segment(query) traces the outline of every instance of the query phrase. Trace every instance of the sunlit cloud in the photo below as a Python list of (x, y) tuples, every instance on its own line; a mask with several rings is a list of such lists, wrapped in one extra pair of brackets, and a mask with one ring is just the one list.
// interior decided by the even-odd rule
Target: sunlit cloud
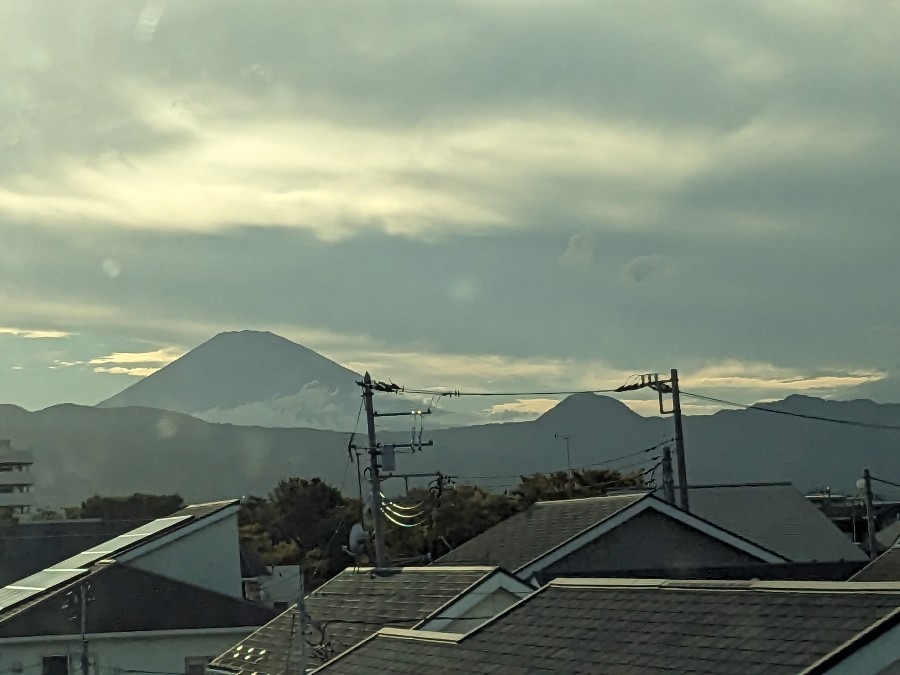
[(116, 375), (125, 375), (140, 378), (146, 377), (153, 374), (159, 370), (159, 368), (145, 367), (134, 367), (130, 368), (121, 366), (109, 367), (98, 366), (93, 369), (95, 373), (102, 373)]
[(851, 372), (835, 369), (831, 372), (805, 373), (795, 368), (779, 367), (768, 363), (744, 362), (733, 359), (704, 366), (696, 371), (686, 373), (682, 380), (683, 386), (687, 388), (705, 388), (766, 391), (774, 393), (804, 393), (831, 392), (841, 389), (852, 388), (884, 379), (887, 374), (876, 371), (859, 371)]
[[(106, 356), (94, 358), (87, 362), (91, 365), (120, 364), (157, 364), (161, 366), (170, 363), (184, 355), (184, 351), (180, 349), (171, 347), (167, 347), (156, 350), (145, 352), (116, 352)], [(109, 372), (108, 370), (98, 371), (99, 372)]]
[(56, 330), (46, 330), (26, 329), (10, 327), (0, 327), (0, 334), (5, 335), (10, 335), (27, 339), (60, 339), (72, 336), (73, 334), (69, 332)]
[(551, 409), (559, 403), (559, 399), (547, 398), (529, 398), (525, 399), (518, 399), (514, 401), (506, 403), (502, 403), (490, 406), (486, 411), (489, 418), (498, 419), (505, 421), (510, 421), (514, 419), (532, 419), (546, 412)]

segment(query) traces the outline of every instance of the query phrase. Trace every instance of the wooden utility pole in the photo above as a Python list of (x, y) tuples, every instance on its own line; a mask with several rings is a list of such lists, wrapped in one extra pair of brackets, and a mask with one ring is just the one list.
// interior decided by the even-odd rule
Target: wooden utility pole
[(80, 666), (82, 675), (89, 675), (89, 659), (87, 635), (87, 625), (88, 587), (86, 583), (82, 583), (79, 590), (80, 612), (80, 626), (82, 645), (80, 660)]
[(300, 566), (299, 595), (297, 606), (299, 617), (299, 629), (301, 644), (301, 667), (299, 672), (304, 675), (307, 671), (308, 658), (307, 653), (306, 628), (305, 594), (304, 571), (302, 566)]
[(375, 415), (373, 399), (373, 384), (370, 374), (366, 372), (362, 383), (367, 422), (370, 463), (370, 471), (372, 512), (375, 543), (375, 568), (386, 568), (386, 557), (384, 523), (382, 513), (381, 488), (378, 457), (379, 453), (377, 443), (375, 427)]
[(864, 501), (865, 505), (868, 536), (867, 538), (870, 558), (874, 559), (878, 555), (875, 534), (874, 498), (871, 486), (871, 476), (868, 468), (865, 468), (863, 475)]
[(662, 468), (663, 476), (663, 490), (664, 500), (669, 503), (675, 505), (675, 500), (674, 479), (673, 475), (671, 447), (667, 446), (663, 448)]
[(672, 395), (673, 411), (675, 434), (675, 451), (678, 467), (679, 496), (680, 508), (685, 511), (689, 511), (689, 501), (683, 430), (679, 383), (677, 369), (671, 369), (671, 376), (670, 383)]
[[(639, 381), (617, 387), (616, 392), (632, 391), (646, 388), (650, 388), (658, 393), (659, 401), (659, 409), (661, 415), (673, 414), (674, 424), (675, 455), (678, 463), (679, 501), (679, 507), (685, 511), (689, 511), (689, 503), (687, 473), (685, 459), (684, 439), (678, 375), (677, 369), (671, 369), (669, 380), (661, 379), (659, 373), (653, 373), (641, 375)], [(664, 404), (664, 394), (672, 394), (672, 409), (667, 411)]]

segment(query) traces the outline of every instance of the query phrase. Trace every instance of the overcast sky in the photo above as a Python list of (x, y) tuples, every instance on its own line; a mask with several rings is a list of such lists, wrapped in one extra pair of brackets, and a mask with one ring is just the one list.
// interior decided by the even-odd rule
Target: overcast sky
[[(0, 310), (0, 401), (38, 408), (64, 401), (96, 403), (223, 329), (270, 329), (346, 364), (407, 385), (497, 389), (592, 388), (618, 384), (632, 373), (679, 368), (691, 389), (742, 401), (782, 398), (790, 393), (900, 401), (900, 312), (898, 306), (900, 235), (900, 3), (493, 1), (265, 1), (25, 2), (0, 1)], [(497, 402), (494, 417), (547, 408), (541, 396)]]

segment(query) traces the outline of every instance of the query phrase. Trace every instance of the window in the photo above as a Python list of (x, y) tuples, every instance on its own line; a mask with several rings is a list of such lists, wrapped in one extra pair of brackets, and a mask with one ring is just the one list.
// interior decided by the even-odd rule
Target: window
[(59, 656), (45, 656), (42, 660), (42, 675), (69, 675), (68, 657), (64, 655)]
[(213, 657), (185, 657), (185, 675), (205, 675), (206, 671), (206, 667), (211, 661)]

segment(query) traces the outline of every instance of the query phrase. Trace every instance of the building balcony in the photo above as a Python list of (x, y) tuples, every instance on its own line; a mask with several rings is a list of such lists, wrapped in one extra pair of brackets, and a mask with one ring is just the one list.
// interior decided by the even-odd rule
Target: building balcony
[(31, 492), (14, 492), (10, 493), (0, 493), (0, 508), (21, 507), (32, 507), (35, 503), (35, 493)]
[(0, 466), (5, 465), (30, 465), (34, 464), (34, 453), (30, 450), (20, 450), (12, 449), (7, 446), (0, 446)]
[(25, 470), (0, 471), (0, 486), (33, 486), (35, 482), (35, 476), (31, 470), (27, 469)]

